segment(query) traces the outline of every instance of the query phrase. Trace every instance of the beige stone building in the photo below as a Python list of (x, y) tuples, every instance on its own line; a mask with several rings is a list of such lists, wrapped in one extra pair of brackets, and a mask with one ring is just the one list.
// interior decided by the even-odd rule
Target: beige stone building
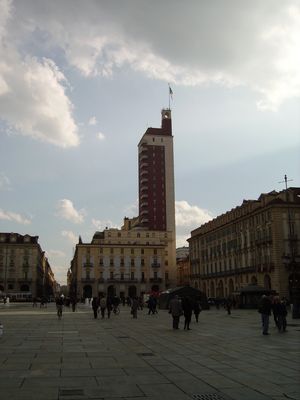
[(20, 300), (33, 297), (52, 296), (55, 283), (54, 275), (44, 251), (41, 248), (38, 242), (38, 236), (22, 235), (15, 233), (0, 233), (0, 294), (4, 295), (8, 294), (11, 298)]
[(177, 278), (177, 286), (186, 286), (190, 285), (191, 272), (190, 270), (189, 251), (189, 247), (181, 247), (176, 249), (176, 256)]
[(70, 295), (82, 298), (97, 296), (102, 294), (129, 297), (137, 296), (154, 291), (160, 291), (169, 286), (170, 282), (169, 274), (171, 262), (173, 262), (173, 237), (167, 231), (150, 231), (134, 225), (137, 221), (125, 218), (123, 227), (119, 229), (105, 229), (104, 231), (95, 233), (90, 243), (83, 243), (81, 239), (77, 245), (68, 275), (68, 283), (70, 287)]
[(275, 191), (262, 195), (256, 200), (246, 200), (239, 206), (192, 231), (188, 241), (190, 246), (191, 278), (192, 285), (204, 291), (208, 297), (225, 297), (251, 283), (255, 283), (262, 287), (275, 290), (282, 296), (290, 297), (291, 286), (299, 282), (300, 228), (300, 188), (291, 188), (279, 192)]

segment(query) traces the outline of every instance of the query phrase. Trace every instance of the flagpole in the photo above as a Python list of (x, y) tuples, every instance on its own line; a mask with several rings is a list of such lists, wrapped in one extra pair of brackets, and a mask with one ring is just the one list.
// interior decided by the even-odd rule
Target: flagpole
[(169, 97), (169, 111), (170, 109), (170, 96), (171, 98), (170, 89), (170, 84), (168, 84), (169, 91), (168, 89)]

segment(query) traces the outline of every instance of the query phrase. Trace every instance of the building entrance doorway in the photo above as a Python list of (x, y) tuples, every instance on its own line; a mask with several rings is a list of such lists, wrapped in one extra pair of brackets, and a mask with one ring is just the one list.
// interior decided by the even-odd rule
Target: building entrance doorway
[(137, 293), (137, 290), (135, 286), (130, 286), (128, 289), (128, 296), (131, 298), (136, 297)]
[(83, 292), (83, 297), (86, 298), (92, 298), (92, 287), (90, 285), (86, 285), (85, 287), (84, 285)]
[(114, 297), (116, 294), (116, 290), (114, 286), (115, 285), (110, 285), (107, 290), (107, 296), (110, 297)]

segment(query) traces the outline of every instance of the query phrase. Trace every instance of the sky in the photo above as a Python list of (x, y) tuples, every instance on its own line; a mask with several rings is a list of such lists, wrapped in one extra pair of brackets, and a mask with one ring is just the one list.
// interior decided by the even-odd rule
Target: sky
[(47, 255), (58, 282), (65, 285), (66, 276), (79, 234), (85, 242), (90, 242), (95, 231), (122, 225), (124, 216), (132, 217), (138, 214), (138, 178), (137, 145), (148, 126), (160, 127), (162, 109), (169, 106), (169, 83), (174, 94), (171, 102), (174, 144), (177, 247), (186, 245), (191, 231), (211, 219), (241, 204), (244, 199), (257, 199), (260, 194), (284, 188), (283, 179), (287, 173), (290, 186), (300, 186), (300, 2), (296, 0), (217, 0), (118, 0), (114, 1), (90, 0), (0, 0), (0, 231), (39, 236), (39, 243)]

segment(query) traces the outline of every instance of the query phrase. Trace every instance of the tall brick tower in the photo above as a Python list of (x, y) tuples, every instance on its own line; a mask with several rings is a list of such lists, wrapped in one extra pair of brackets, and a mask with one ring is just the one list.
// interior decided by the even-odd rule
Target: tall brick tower
[(174, 182), (174, 168), (173, 145), (171, 109), (163, 109), (161, 113), (162, 119), (161, 124), (161, 128), (148, 128), (141, 139), (138, 146), (139, 156), (139, 222), (141, 226), (149, 230), (168, 231), (173, 232), (175, 242), (175, 205)]

